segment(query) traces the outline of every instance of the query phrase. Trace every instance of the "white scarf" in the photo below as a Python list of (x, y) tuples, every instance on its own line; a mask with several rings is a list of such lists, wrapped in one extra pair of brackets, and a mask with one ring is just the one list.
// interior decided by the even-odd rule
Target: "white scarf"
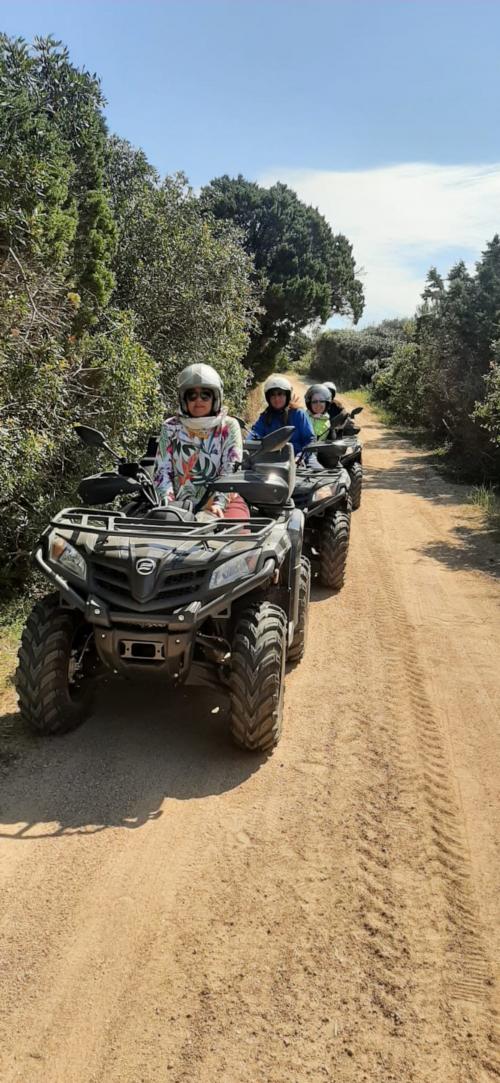
[(224, 412), (214, 416), (209, 416), (194, 418), (179, 412), (178, 417), (184, 428), (189, 433), (201, 437), (208, 435), (214, 429), (221, 424), (225, 415)]

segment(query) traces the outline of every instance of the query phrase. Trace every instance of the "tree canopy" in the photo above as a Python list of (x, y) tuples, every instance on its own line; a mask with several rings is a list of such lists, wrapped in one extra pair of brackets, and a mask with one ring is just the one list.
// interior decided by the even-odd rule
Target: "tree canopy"
[(225, 176), (215, 179), (201, 191), (201, 203), (206, 211), (217, 218), (234, 223), (241, 231), (246, 250), (253, 258), (255, 269), (254, 279), (259, 293), (261, 309), (257, 325), (252, 334), (246, 362), (261, 376), (272, 367), (276, 357), (294, 334), (315, 321), (325, 322), (334, 313), (351, 316), (355, 323), (361, 317), (364, 304), (362, 284), (357, 277), (351, 244), (343, 234), (334, 235), (324, 217), (315, 209), (305, 205), (289, 187), (279, 182), (267, 190), (239, 175), (236, 179)]

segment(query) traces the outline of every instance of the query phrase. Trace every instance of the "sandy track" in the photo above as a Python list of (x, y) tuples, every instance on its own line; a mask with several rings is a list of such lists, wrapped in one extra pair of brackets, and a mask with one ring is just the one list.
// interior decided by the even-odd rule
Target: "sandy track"
[(476, 512), (463, 506), (461, 490), (441, 481), (422, 455), (369, 418), (364, 427), (367, 476), (361, 509), (354, 516), (346, 587), (337, 598), (315, 590), (306, 658), (287, 678), (285, 734), (281, 745), (268, 762), (234, 751), (225, 734), (226, 703), (217, 693), (195, 688), (173, 694), (116, 685), (104, 689), (95, 715), (83, 729), (60, 740), (36, 742), (2, 781), (0, 804), (0, 1077), (3, 1083), (192, 1083), (276, 1083), (329, 1080), (344, 1083), (484, 1083), (499, 1078), (494, 965), (498, 958), (500, 885), (498, 803), (500, 676), (499, 570), (491, 543), (479, 533)]

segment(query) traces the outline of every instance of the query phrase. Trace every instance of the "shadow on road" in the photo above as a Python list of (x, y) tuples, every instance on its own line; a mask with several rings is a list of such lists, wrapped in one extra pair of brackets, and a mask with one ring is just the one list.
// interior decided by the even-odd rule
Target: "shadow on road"
[(113, 827), (135, 829), (162, 815), (162, 805), (165, 799), (181, 801), (221, 794), (240, 785), (265, 763), (265, 757), (239, 751), (231, 742), (227, 732), (228, 703), (224, 693), (201, 687), (188, 687), (175, 690), (161, 685), (140, 685), (111, 680), (99, 689), (95, 714), (79, 729), (65, 736), (50, 738), (31, 738), (20, 765), (4, 777), (0, 798), (0, 837), (29, 838), (51, 837), (71, 833), (91, 833)]
[(363, 482), (364, 490), (387, 490), (420, 496), (438, 505), (450, 507), (465, 503), (466, 497), (466, 489), (442, 477), (429, 463), (427, 454), (415, 452), (409, 455), (400, 454), (390, 467), (385, 466), (378, 468), (371, 466), (367, 468)]
[[(387, 433), (365, 443), (365, 447), (380, 451), (392, 450), (399, 453), (389, 465), (376, 466), (372, 465), (366, 469), (363, 484), (365, 492), (387, 491), (418, 496), (435, 505), (457, 511), (462, 516), (467, 504), (470, 489), (443, 476), (433, 466), (431, 452), (411, 447), (406, 440), (393, 433)], [(479, 516), (469, 525), (463, 522), (449, 529), (450, 541), (431, 542), (419, 550), (423, 556), (440, 562), (453, 569), (478, 570), (494, 577), (500, 577), (500, 548), (498, 530), (495, 524)], [(408, 514), (402, 505), (401, 515)]]
[(456, 544), (443, 542), (430, 542), (419, 550), (422, 556), (437, 560), (453, 570), (481, 571), (495, 578), (500, 578), (500, 556), (495, 556), (493, 551), (499, 552), (499, 548), (495, 543), (495, 532), (485, 527), (481, 529), (462, 526), (453, 529), (453, 537), (457, 539)]

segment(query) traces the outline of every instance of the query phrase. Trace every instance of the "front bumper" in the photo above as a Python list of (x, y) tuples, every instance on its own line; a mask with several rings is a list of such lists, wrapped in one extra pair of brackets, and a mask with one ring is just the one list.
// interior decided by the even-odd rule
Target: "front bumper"
[(97, 651), (103, 663), (110, 669), (123, 675), (132, 673), (139, 674), (153, 673), (176, 682), (185, 680), (191, 667), (197, 631), (207, 618), (228, 610), (234, 601), (264, 585), (274, 573), (275, 561), (271, 558), (266, 559), (259, 572), (229, 586), (205, 603), (197, 600), (168, 614), (162, 613), (114, 611), (94, 593), (83, 598), (44, 558), (41, 545), (34, 552), (35, 562), (49, 579), (57, 586), (63, 599), (69, 606), (82, 612), (87, 622), (93, 626)]

